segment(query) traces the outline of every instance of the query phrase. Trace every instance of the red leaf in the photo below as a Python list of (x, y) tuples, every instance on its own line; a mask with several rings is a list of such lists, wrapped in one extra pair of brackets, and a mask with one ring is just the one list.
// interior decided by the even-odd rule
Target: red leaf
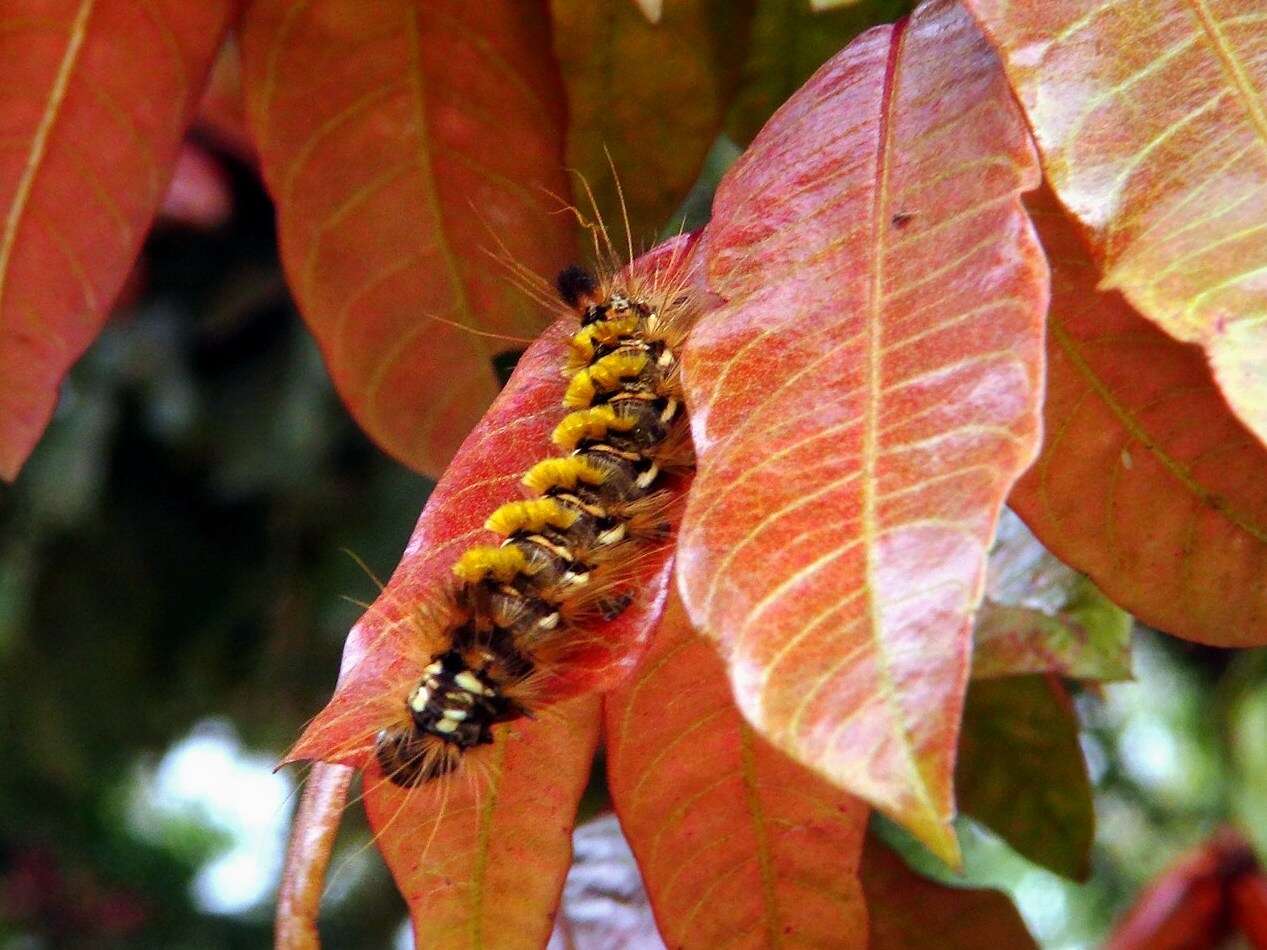
[(1036, 946), (1010, 901), (998, 891), (953, 888), (930, 881), (909, 870), (900, 858), (872, 837), (867, 843), (862, 863), (862, 880), (871, 914), (871, 950), (922, 950), (934, 946), (941, 950), (980, 950), (984, 948), (1019, 950)]
[(856, 872), (866, 826), (867, 808), (753, 734), (736, 709), (715, 646), (694, 632), (679, 600), (673, 597), (650, 650), (632, 679), (607, 697), (606, 718), (610, 791), (624, 831), (637, 857), (662, 935), (669, 946), (716, 946), (737, 936), (754, 945), (865, 946), (867, 923)]
[(62, 377), (97, 335), (130, 269), (167, 184), (180, 141), (230, 13), (228, 0), (189, 3), (185, 0), (8, 0), (4, 7), (5, 29), (0, 32), (0, 87), (6, 91), (0, 110), (4, 147), (0, 152), (0, 395), (0, 479), (13, 480), (51, 417)]
[(1103, 272), (1099, 287), (1120, 290), (1138, 311), (1179, 340), (1202, 344), (1234, 412), (1263, 440), (1267, 440), (1267, 131), (1267, 32), (1262, 0), (1127, 0), (1094, 6), (1080, 0), (1020, 3), (1007, 0), (968, 0), (998, 44), (1007, 72), (1034, 130), (1050, 184), (1090, 237)]
[[(453, 563), (466, 547), (496, 537), (481, 526), (498, 504), (521, 496), (520, 477), (534, 462), (554, 453), (549, 434), (564, 414), (562, 367), (576, 320), (560, 320), (526, 351), (506, 388), (465, 443), (431, 495), (401, 561), (380, 597), (349, 634), (336, 693), (287, 757), (331, 761), (367, 768), (365, 801), (382, 850), (412, 911), (420, 946), (443, 945), (459, 931), (497, 946), (540, 945), (550, 933), (550, 917), (567, 869), (572, 815), (587, 778), (598, 727), (598, 708), (593, 700), (581, 699), (546, 710), (536, 722), (522, 720), (495, 728), (496, 742), (467, 753), (454, 780), (429, 783), (411, 794), (382, 779), (371, 754), (377, 732), (405, 716), (405, 699), (437, 645), (423, 606), (443, 596)], [(612, 686), (627, 676), (645, 649), (663, 607), (671, 571), (670, 544), (646, 550), (633, 581), (643, 595), (613, 621), (594, 626), (592, 644), (541, 688), (555, 702)], [(667, 243), (636, 262), (631, 268), (667, 281), (691, 265), (695, 238), (689, 235)]]
[(1016, 487), (1009, 501), (1047, 547), (1072, 566), (1088, 574), (1107, 595), (1147, 624), (1189, 639), (1226, 646), (1267, 644), (1267, 588), (1261, 582), (1267, 563), (1267, 495), (1261, 490), (1267, 452), (1228, 410), (1198, 349), (1171, 340), (1132, 310), (1117, 292), (1096, 292), (1097, 271), (1073, 227), (1048, 193), (1039, 193), (1027, 202), (1053, 266), (1053, 297), (1049, 320), (1046, 437), (1040, 459)]
[(1267, 880), (1259, 869), (1233, 879), (1229, 886), (1228, 895), (1234, 925), (1249, 941), (1250, 946), (1260, 950), (1267, 947)]
[(1219, 947), (1230, 934), (1231, 918), (1225, 892), (1226, 885), (1255, 864), (1252, 852), (1238, 833), (1225, 831), (1216, 835), (1172, 864), (1146, 889), (1123, 919), (1119, 921), (1106, 945), (1106, 950), (1195, 950)]
[(904, 823), (941, 857), (956, 862), (951, 781), (971, 643), (971, 615), (981, 595), (986, 554), (1003, 499), (1036, 447), (1045, 266), (1019, 201), (1019, 192), (1038, 183), (1030, 141), (992, 53), (970, 18), (952, 3), (924, 5), (909, 22), (868, 32), (834, 59), (778, 112), (721, 184), (705, 239), (708, 285), (726, 301), (695, 328), (683, 359), (699, 467), (679, 543), (680, 587), (693, 620), (722, 643), (741, 710), (756, 728), (781, 748)]
[(300, 4), (285, 0), (259, 0), (248, 9), (242, 28), (243, 63), (250, 116), (267, 181), (277, 203), (283, 261), (294, 293), (323, 353), (341, 397), (365, 430), (387, 451), (420, 471), (438, 473), (498, 391), (492, 358), (538, 333), (544, 322), (542, 306), (530, 300), (484, 252), (499, 245), (532, 273), (552, 276), (568, 260), (573, 226), (569, 216), (555, 213), (568, 190), (563, 171), (563, 100), (542, 3), (492, 0), (476, 4), (449, 0), (321, 0)]

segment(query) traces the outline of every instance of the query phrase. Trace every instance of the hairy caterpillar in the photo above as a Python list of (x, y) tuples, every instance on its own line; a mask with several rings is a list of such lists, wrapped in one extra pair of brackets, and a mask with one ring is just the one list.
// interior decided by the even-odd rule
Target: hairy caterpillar
[(541, 690), (546, 671), (566, 662), (569, 648), (582, 641), (587, 627), (621, 614), (636, 595), (622, 580), (641, 549), (664, 541), (669, 493), (665, 480), (692, 467), (693, 459), (679, 379), (678, 354), (696, 311), (691, 293), (682, 286), (663, 287), (633, 278), (600, 281), (583, 267), (569, 267), (558, 276), (556, 288), (567, 307), (581, 318), (563, 372), (568, 381), (552, 442), (559, 453), (528, 468), (521, 479), (526, 496), (492, 510), (484, 526), (501, 541), (468, 547), (453, 564), (451, 582), (431, 620), (437, 631), (436, 648), (407, 695), (399, 698), (405, 710), (398, 723), (378, 732), (373, 752), (385, 776), (395, 784), (410, 788), (455, 771), (468, 750), (493, 742), (492, 726), (536, 713), (552, 699)]

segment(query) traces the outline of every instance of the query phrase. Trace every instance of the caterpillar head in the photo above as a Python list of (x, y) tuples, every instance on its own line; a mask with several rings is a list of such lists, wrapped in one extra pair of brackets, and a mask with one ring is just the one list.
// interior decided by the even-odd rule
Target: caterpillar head
[[(384, 730), (377, 736), (376, 757), (385, 775), (399, 786), (412, 787), (455, 770), (467, 749), (493, 742), (492, 725), (521, 716), (523, 711), (502, 693), (488, 673), (488, 666), (477, 667), (469, 651), (451, 649), (434, 657), (407, 698), (408, 724)], [(495, 660), (491, 653), (486, 659)]]
[(416, 729), (464, 749), (492, 742), (491, 726), (507, 712), (508, 703), (488, 676), (472, 668), (464, 655), (456, 650), (450, 650), (438, 656), (424, 669), (422, 678), (409, 695), (407, 704)]
[(556, 288), (564, 302), (571, 308), (580, 309), (597, 302), (597, 295), (599, 288), (598, 280), (592, 272), (580, 265), (571, 265), (559, 273), (556, 279)]

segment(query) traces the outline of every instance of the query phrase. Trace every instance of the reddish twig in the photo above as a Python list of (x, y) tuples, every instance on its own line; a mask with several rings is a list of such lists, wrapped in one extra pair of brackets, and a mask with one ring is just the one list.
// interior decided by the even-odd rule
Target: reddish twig
[(275, 950), (318, 950), (320, 943), (317, 927), (318, 912), (326, 874), (354, 770), (350, 767), (319, 762), (313, 766), (294, 819), (278, 895), (275, 920)]

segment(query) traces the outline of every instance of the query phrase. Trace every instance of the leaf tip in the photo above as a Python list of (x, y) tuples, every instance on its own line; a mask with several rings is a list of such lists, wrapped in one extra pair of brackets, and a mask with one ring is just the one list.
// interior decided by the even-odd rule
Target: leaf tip
[(901, 824), (925, 846), (936, 857), (957, 874), (963, 873), (963, 858), (956, 831), (951, 818), (930, 810), (915, 812), (908, 811), (902, 814), (893, 814), (889, 816)]
[(0, 446), (0, 482), (11, 485), (15, 482), (22, 468), (28, 453), (21, 448), (10, 446), (6, 448)]
[(650, 24), (658, 24), (662, 18), (663, 8), (663, 0), (633, 0)]

